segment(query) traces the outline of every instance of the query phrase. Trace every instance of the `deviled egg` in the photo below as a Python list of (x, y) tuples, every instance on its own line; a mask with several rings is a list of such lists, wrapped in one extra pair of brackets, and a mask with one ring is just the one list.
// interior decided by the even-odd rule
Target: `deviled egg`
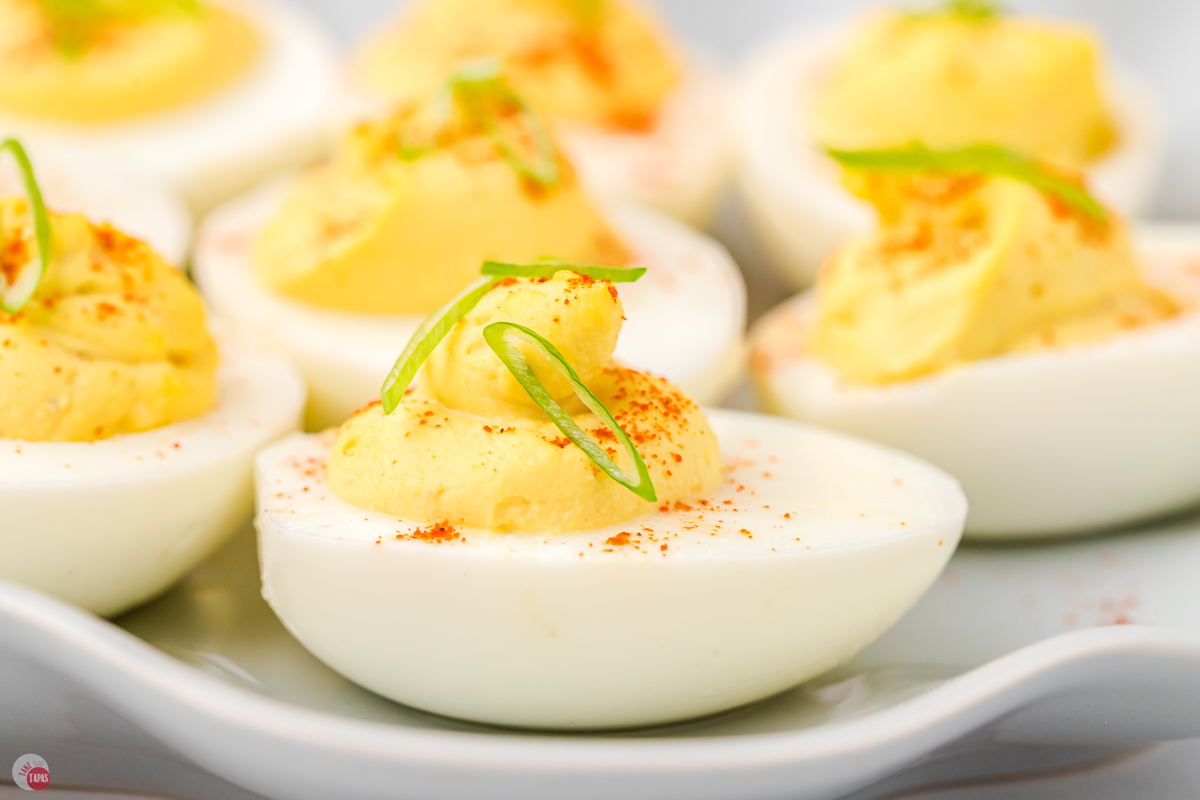
[(339, 82), (336, 50), (324, 34), (298, 8), (271, 0), (0, 0), (0, 132), (47, 145), (80, 148), (96, 161), (128, 163), (179, 192), (197, 210), (203, 210), (276, 171), (308, 163), (325, 149)]
[(740, 272), (721, 246), (654, 211), (625, 206), (598, 209), (583, 191), (572, 167), (534, 114), (514, 96), (493, 64), (479, 63), (453, 76), (445, 89), (422, 103), (404, 105), (386, 117), (358, 125), (347, 134), (335, 158), (288, 184), (268, 186), (215, 211), (201, 228), (194, 257), (195, 278), (217, 312), (255, 328), (292, 357), (306, 375), (310, 388), (309, 425), (315, 428), (338, 424), (377, 394), (399, 344), (407, 340), (428, 313), (452, 299), (485, 260), (528, 263), (551, 252), (572, 263), (645, 267), (649, 274), (627, 292), (628, 327), (619, 355), (635, 366), (663, 374), (706, 402), (718, 399), (741, 373), (746, 299)]
[(0, 496), (6, 521), (0, 534), (0, 578), (34, 587), (103, 615), (115, 615), (155, 596), (196, 564), (250, 517), (252, 506), (252, 457), (261, 446), (297, 428), (304, 401), (303, 382), (288, 365), (236, 336), (209, 332), (201, 299), (179, 271), (164, 262), (150, 247), (107, 224), (94, 224), (81, 215), (46, 212), (31, 176), (29, 198), (0, 199), (0, 269), (3, 305), (0, 323)]
[[(258, 526), (264, 596), (292, 634), (320, 659), (347, 677), (389, 698), (442, 714), (494, 724), (564, 729), (646, 725), (713, 713), (779, 692), (851, 658), (909, 609), (939, 573), (958, 541), (967, 505), (954, 479), (908, 455), (790, 422), (731, 412), (704, 412), (673, 384), (612, 360), (623, 312), (614, 281), (634, 270), (557, 270), (544, 266), (481, 279), (455, 306), (428, 320), (405, 349), (380, 397), (335, 431), (290, 437), (262, 452), (257, 460)], [(403, 388), (427, 357), (416, 388)]]
[(516, 89), (557, 125), (565, 145), (586, 184), (603, 196), (652, 207), (701, 228), (714, 217), (729, 172), (726, 90), (722, 74), (709, 60), (680, 53), (660, 24), (646, 10), (627, 0), (421, 0), (408, 6), (396, 23), (372, 35), (359, 47), (353, 70), (363, 95), (358, 102), (370, 109), (384, 99), (420, 98), (463, 62), (492, 57), (501, 59)]
[(852, 26), (797, 30), (765, 45), (752, 56), (742, 73), (735, 115), (740, 187), (749, 222), (773, 267), (798, 288), (812, 284), (820, 260), (838, 243), (870, 229), (870, 208), (839, 187), (837, 166), (823, 153), (824, 148), (865, 149), (901, 146), (917, 140), (934, 147), (962, 147), (989, 141), (1073, 169), (1085, 169), (1100, 198), (1126, 213), (1139, 213), (1150, 199), (1162, 156), (1159, 115), (1151, 92), (1122, 70), (1109, 71), (1096, 35), (1081, 25), (1004, 14), (985, 2), (951, 2), (938, 11), (875, 10)]
[(874, 439), (924, 457), (959, 478), (970, 500), (969, 535), (996, 538), (1065, 534), (1121, 524), (1200, 503), (1200, 317), (1194, 308), (1200, 295), (1200, 237), (1165, 239), (1152, 228), (1143, 232), (1135, 252), (1122, 219), (1096, 202), (1076, 179), (996, 148), (938, 151), (914, 147), (837, 155), (852, 168), (847, 181), (879, 212), (881, 227), (836, 251), (823, 266), (815, 289), (770, 312), (753, 330), (752, 370), (766, 407), (775, 412)]

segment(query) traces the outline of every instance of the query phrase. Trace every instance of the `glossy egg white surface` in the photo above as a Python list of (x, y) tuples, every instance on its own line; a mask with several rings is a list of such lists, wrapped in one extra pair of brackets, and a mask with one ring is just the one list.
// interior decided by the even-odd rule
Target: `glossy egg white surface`
[[(869, 229), (875, 216), (869, 206), (841, 187), (838, 166), (815, 149), (805, 115), (819, 86), (822, 74), (846, 37), (844, 26), (796, 30), (761, 46), (748, 60), (739, 78), (733, 118), (738, 184), (749, 226), (770, 265), (796, 289), (812, 284), (821, 260), (836, 245)], [(1105, 203), (1125, 215), (1137, 215), (1149, 204), (1164, 154), (1160, 115), (1152, 92), (1120, 68), (1109, 76), (1109, 101), (1118, 124), (1119, 144), (1088, 171), (1092, 188)]]
[(967, 506), (955, 480), (911, 456), (845, 436), (758, 415), (712, 410), (709, 415), (730, 469), (726, 483), (710, 498), (610, 528), (548, 536), (465, 530), (442, 542), (413, 537), (416, 523), (350, 506), (329, 490), (324, 469), (333, 433), (288, 436), (257, 458), (258, 528), (264, 596), (291, 633), (316, 656), (351, 680), (396, 701), (445, 715), (493, 724), (554, 729), (614, 728), (655, 724), (717, 712), (770, 696), (848, 660), (883, 632), (917, 601), (942, 569), (958, 542)]
[[(317, 429), (342, 423), (356, 409), (378, 397), (384, 378), (425, 315), (366, 314), (321, 308), (271, 292), (256, 279), (251, 268), (251, 248), (258, 231), (280, 205), (287, 186), (277, 183), (254, 192), (216, 210), (201, 226), (192, 264), (196, 280), (216, 313), (254, 329), (296, 363), (309, 382), (308, 428)], [(627, 205), (610, 207), (607, 218), (634, 253), (636, 263), (649, 269), (638, 282), (618, 286), (626, 318), (615, 356), (626, 364), (666, 376), (699, 402), (716, 402), (741, 375), (744, 352), (745, 290), (741, 273), (721, 245), (660, 214)]]
[[(147, 243), (166, 261), (181, 267), (186, 261), (192, 233), (192, 216), (180, 197), (160, 182), (141, 174), (134, 168), (89, 156), (85, 151), (45, 148), (33, 148), (28, 153), (47, 207), (58, 213), (78, 212), (97, 223), (109, 223), (126, 233)], [(0, 157), (0, 197), (24, 195), (24, 189), (20, 174), (11, 159)]]
[(204, 416), (147, 431), (91, 442), (34, 442), (0, 439), (0, 503), (5, 517), (0, 532), (0, 579), (39, 589), (104, 616), (114, 616), (160, 594), (247, 522), (253, 510), (253, 457), (263, 446), (298, 428), (304, 403), (304, 383), (290, 365), (242, 337), (219, 331), (218, 405)]
[(811, 292), (792, 299), (760, 321), (752, 333), (752, 370), (763, 406), (772, 412), (870, 438), (925, 458), (959, 478), (971, 503), (967, 535), (978, 538), (1025, 538), (1090, 531), (1175, 511), (1200, 502), (1200, 310), (1200, 227), (1146, 227), (1136, 231), (1135, 243), (1146, 278), (1191, 306), (1175, 319), (1100, 342), (973, 362), (919, 379), (878, 387), (855, 386), (842, 381), (829, 366), (805, 353), (805, 342), (814, 311)]
[(332, 137), (330, 117), (342, 82), (337, 49), (330, 38), (296, 4), (274, 0), (214, 0), (248, 18), (262, 38), (262, 54), (248, 72), (217, 93), (183, 107), (105, 124), (90, 125), (53, 123), (0, 112), (0, 134), (20, 136), (28, 144), (81, 149), (96, 161), (125, 163), (176, 191), (198, 213), (280, 171), (307, 163), (323, 153)]

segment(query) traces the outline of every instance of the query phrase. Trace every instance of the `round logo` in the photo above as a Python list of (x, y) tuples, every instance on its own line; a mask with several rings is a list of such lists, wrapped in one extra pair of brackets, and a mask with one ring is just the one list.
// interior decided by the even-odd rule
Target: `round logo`
[(47, 761), (36, 754), (27, 754), (17, 759), (13, 766), (12, 775), (17, 786), (25, 790), (38, 791), (48, 788), (50, 782), (50, 778)]

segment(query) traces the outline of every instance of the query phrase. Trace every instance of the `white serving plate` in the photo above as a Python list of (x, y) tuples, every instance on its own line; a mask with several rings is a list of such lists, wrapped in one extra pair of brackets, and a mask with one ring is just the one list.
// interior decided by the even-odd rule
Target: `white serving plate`
[[(252, 538), (242, 536), (165, 597), (111, 624), (18, 586), (0, 585), (0, 753), (37, 752), (50, 762), (55, 786), (102, 786), (200, 798), (514, 798), (786, 798), (804, 800), (839, 797), (924, 762), (879, 786), (890, 789), (948, 775), (1011, 771), (1016, 753), (1023, 768), (1079, 760), (1152, 741), (1200, 736), (1200, 514), (1120, 533), (1035, 546), (964, 548), (917, 608), (855, 661), (824, 678), (741, 710), (680, 725), (608, 735), (552, 736), (484, 728), (424, 714), (386, 701), (349, 683), (313, 659), (283, 629), (259, 597)], [(874, 789), (854, 796), (879, 797)]]

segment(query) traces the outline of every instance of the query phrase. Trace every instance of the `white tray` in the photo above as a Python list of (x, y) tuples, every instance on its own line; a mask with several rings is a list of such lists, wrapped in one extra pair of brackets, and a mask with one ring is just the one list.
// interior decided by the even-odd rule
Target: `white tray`
[(0, 754), (36, 752), (49, 760), (53, 784), (138, 789), (199, 798), (416, 798), (740, 798), (832, 798), (860, 789), (925, 760), (883, 787), (918, 784), (936, 763), (938, 779), (1076, 761), (1157, 740), (1200, 737), (1200, 516), (1190, 516), (1135, 531), (1037, 546), (962, 549), (922, 603), (885, 637), (835, 674), (748, 708), (682, 725), (603, 736), (549, 736), (489, 729), (431, 716), (383, 700), (349, 683), (313, 659), (285, 632), (259, 597), (252, 538), (246, 533), (164, 598), (111, 624), (22, 588), (0, 584)]

